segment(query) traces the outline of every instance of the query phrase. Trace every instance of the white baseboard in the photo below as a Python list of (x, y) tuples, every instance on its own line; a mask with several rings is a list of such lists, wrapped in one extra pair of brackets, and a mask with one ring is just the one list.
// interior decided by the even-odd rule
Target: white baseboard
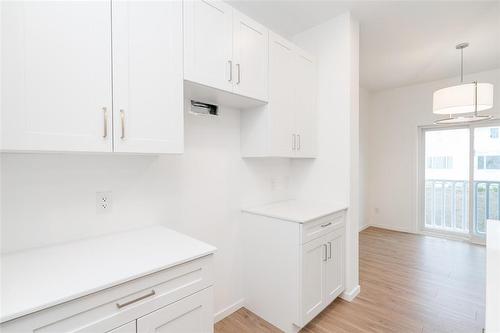
[(214, 314), (214, 321), (215, 323), (225, 318), (244, 306), (244, 300), (243, 298), (221, 310)]
[(359, 228), (359, 232), (361, 232), (366, 229), (370, 227), (372, 225), (367, 224), (367, 225), (362, 226)]
[(436, 237), (448, 240), (457, 241), (459, 241), (471, 243), (479, 245), (485, 245), (485, 242), (484, 242), (473, 240), (466, 236), (457, 235), (453, 234), (449, 234), (442, 232), (437, 231), (433, 232), (432, 230), (423, 230), (417, 233), (421, 235)]
[(413, 231), (405, 228), (402, 228), (390, 226), (377, 224), (370, 224), (366, 227), (374, 227), (389, 230), (401, 232), (410, 233), (417, 233)]
[(344, 300), (350, 302), (354, 300), (358, 295), (360, 292), (360, 285), (358, 285), (349, 291), (345, 291), (339, 296)]

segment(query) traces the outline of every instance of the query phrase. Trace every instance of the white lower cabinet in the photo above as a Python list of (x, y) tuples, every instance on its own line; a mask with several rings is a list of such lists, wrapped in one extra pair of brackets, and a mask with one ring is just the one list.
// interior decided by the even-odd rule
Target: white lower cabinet
[(212, 288), (208, 288), (168, 306), (155, 311), (137, 320), (137, 333), (180, 333), (184, 332), (195, 333), (207, 333), (213, 331), (213, 316), (212, 293)]
[(285, 332), (297, 332), (330, 304), (330, 303), (344, 291), (344, 265), (345, 209), (326, 216), (301, 222), (251, 213), (244, 213), (243, 225), (244, 273), (246, 292), (245, 299), (247, 308)]
[(344, 288), (343, 278), (344, 266), (344, 228), (342, 227), (321, 237), (304, 244), (302, 247), (302, 302), (301, 321), (303, 326), (318, 314), (329, 304), (338, 297)]
[(138, 278), (131, 281), (24, 316), (1, 323), (0, 331), (4, 333), (34, 332), (41, 333), (139, 333), (147, 332), (208, 333), (213, 332), (213, 255), (208, 255), (198, 259)]
[(326, 266), (325, 264), (326, 252), (325, 238), (321, 237), (303, 245), (302, 248), (302, 304), (302, 322), (308, 322), (318, 314), (324, 308), (325, 296), (325, 274)]
[(105, 333), (138, 333), (136, 332), (137, 328), (136, 322), (135, 320), (131, 322), (116, 328), (111, 330)]
[(339, 229), (326, 236), (326, 244), (328, 252), (327, 258), (325, 261), (325, 300), (327, 304), (331, 303), (334, 299), (340, 295), (344, 288), (344, 251), (345, 247), (344, 242), (344, 229)]

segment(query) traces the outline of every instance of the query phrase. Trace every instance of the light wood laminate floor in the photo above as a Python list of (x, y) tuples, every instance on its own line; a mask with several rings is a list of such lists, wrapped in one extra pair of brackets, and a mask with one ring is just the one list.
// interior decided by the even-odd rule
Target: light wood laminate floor
[[(466, 243), (385, 230), (371, 227), (360, 233), (359, 243), (361, 292), (352, 303), (337, 299), (301, 331), (305, 333), (364, 332), (426, 333), (435, 332), (480, 333), (484, 327), (485, 301), (485, 247)], [(215, 333), (275, 333), (282, 332), (246, 309), (242, 308), (215, 325)]]

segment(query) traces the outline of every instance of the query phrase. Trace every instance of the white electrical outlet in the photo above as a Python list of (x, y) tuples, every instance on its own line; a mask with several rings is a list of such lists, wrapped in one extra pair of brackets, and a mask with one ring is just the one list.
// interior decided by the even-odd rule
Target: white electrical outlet
[(111, 191), (106, 191), (104, 192), (97, 192), (96, 195), (96, 207), (97, 213), (107, 213), (107, 212), (111, 211), (111, 207), (112, 201)]

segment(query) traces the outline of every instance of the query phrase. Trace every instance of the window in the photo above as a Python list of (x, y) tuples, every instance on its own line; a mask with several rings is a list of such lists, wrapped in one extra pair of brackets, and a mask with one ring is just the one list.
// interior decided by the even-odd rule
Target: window
[(485, 163), (486, 169), (500, 169), (500, 155), (496, 155), (498, 156), (488, 156), (486, 157), (486, 161)]
[(478, 159), (478, 164), (477, 168), (480, 169), (484, 169), (484, 156), (479, 156), (477, 157)]
[(485, 156), (483, 155), (477, 157), (478, 159), (477, 160), (478, 164), (477, 168), (482, 170), (486, 169), (491, 170), (500, 170), (500, 155)]
[(490, 128), (490, 138), (493, 139), (498, 139), (499, 137), (500, 128), (496, 127), (498, 128)]
[(449, 156), (430, 156), (432, 157), (427, 157), (427, 168), (432, 169), (452, 169), (453, 167), (453, 157)]

